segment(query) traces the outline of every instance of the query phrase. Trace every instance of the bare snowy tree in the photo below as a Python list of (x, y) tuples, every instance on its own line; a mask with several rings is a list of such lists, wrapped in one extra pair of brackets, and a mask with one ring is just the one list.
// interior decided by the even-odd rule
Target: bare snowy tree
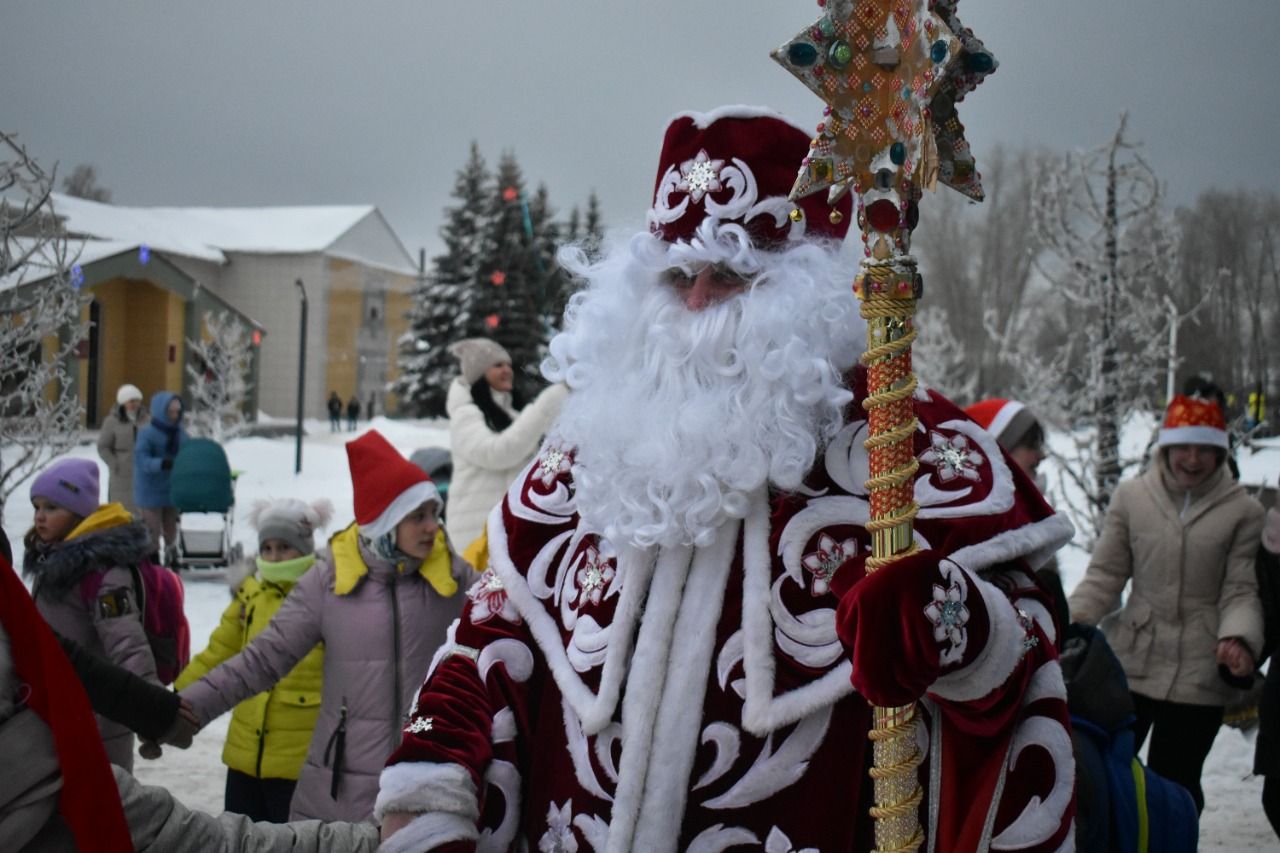
[[(1169, 360), (1168, 333), (1171, 318), (1164, 299), (1176, 275), (1176, 229), (1163, 207), (1160, 182), (1126, 135), (1127, 116), (1122, 116), (1112, 141), (1095, 150), (1066, 157), (1045, 172), (1035, 191), (1032, 218), (1041, 250), (1035, 259), (1036, 268), (1052, 286), (1053, 305), (1043, 315), (1047, 323), (1039, 333), (1006, 343), (1003, 350), (1019, 376), (1018, 396), (1048, 421), (1069, 429), (1074, 446), (1059, 463), (1064, 481), (1053, 492), (1091, 544), (1099, 533), (1112, 495), (1126, 469), (1142, 460), (1120, 458), (1119, 438), (1122, 423), (1131, 413), (1156, 410)], [(1042, 338), (1055, 338), (1063, 345), (1049, 352), (1035, 345)], [(1006, 335), (1005, 330), (989, 319), (987, 325), (994, 338)], [(1198, 302), (1177, 318), (1179, 322), (1198, 307)]]
[(62, 184), (62, 191), (68, 195), (104, 203), (110, 202), (111, 196), (110, 190), (98, 184), (98, 178), (95, 165), (90, 164), (78, 164), (69, 175), (64, 176)]
[(0, 517), (11, 493), (52, 458), (69, 450), (79, 440), (83, 411), (68, 369), (88, 328), (81, 315), (85, 300), (79, 293), (80, 271), (55, 218), (50, 198), (55, 176), (44, 171), (12, 134), (0, 133), (0, 452)]
[(251, 385), (249, 381), (252, 356), (251, 329), (225, 310), (216, 314), (206, 314), (203, 319), (204, 334), (198, 340), (188, 339), (191, 356), (186, 369), (192, 383), (191, 427), (193, 434), (211, 438), (220, 443), (243, 432), (248, 422), (245, 409)]
[[(975, 205), (956, 193), (942, 192), (924, 208), (917, 239), (926, 281), (926, 322), (946, 331), (947, 340), (963, 354), (966, 370), (953, 374), (948, 367), (935, 372), (932, 347), (917, 360), (926, 377), (932, 374), (935, 385), (954, 399), (967, 402), (974, 396), (1007, 396), (1014, 378), (1000, 351), (1005, 341), (1018, 338), (1033, 318), (1028, 301), (1034, 279), (1032, 261), (1036, 251), (1036, 237), (1030, 215), (1034, 182), (1048, 156), (1044, 152), (995, 149), (985, 162), (982, 179), (988, 195), (983, 205)], [(986, 315), (990, 313), (1002, 336), (993, 339), (988, 332)]]

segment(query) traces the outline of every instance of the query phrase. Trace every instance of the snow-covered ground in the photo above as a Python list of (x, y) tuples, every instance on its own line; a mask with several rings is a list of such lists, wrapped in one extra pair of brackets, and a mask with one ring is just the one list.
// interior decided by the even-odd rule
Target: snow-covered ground
[[(344, 525), (353, 513), (344, 442), (353, 437), (351, 433), (331, 434), (326, 421), (311, 421), (304, 444), (302, 474), (294, 475), (294, 439), (236, 438), (226, 446), (232, 467), (242, 472), (237, 485), (235, 536), (251, 555), (257, 545), (244, 518), (254, 500), (265, 497), (331, 498), (336, 507), (335, 525)], [(1226, 851), (1280, 849), (1260, 806), (1261, 778), (1252, 776), (1253, 736), (1223, 727), (1210, 754), (1203, 779), (1207, 805), (1201, 822), (1201, 850)], [(226, 771), (219, 758), (230, 715), (225, 715), (202, 731), (189, 751), (167, 749), (158, 761), (137, 760), (135, 772), (143, 782), (166, 786), (188, 805), (214, 813), (221, 812)], [(230, 599), (222, 579), (196, 577), (187, 582), (187, 610), (195, 646), (201, 649)], [(373, 423), (403, 454), (427, 446), (450, 446), (446, 423), (431, 421), (395, 421), (377, 417)], [(1267, 440), (1256, 453), (1241, 454), (1242, 479), (1251, 484), (1274, 483), (1280, 474), (1280, 440)], [(33, 520), (25, 485), (17, 490), (6, 509), (5, 525), (21, 563), (21, 537)], [(1078, 583), (1087, 563), (1087, 553), (1070, 546), (1061, 553), (1061, 567), (1068, 592)], [(1151, 423), (1131, 423), (1121, 444), (1125, 455), (1137, 455), (1150, 437)], [(93, 445), (82, 445), (72, 455), (96, 459)], [(1054, 447), (1065, 447), (1066, 436), (1050, 435)], [(1051, 462), (1044, 463), (1051, 483), (1057, 478)]]

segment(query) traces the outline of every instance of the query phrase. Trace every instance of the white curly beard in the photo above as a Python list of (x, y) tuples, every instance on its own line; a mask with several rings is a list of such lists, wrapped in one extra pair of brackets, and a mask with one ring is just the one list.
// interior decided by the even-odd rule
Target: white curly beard
[[(692, 243), (667, 244), (645, 233), (592, 267), (575, 251), (562, 253), (561, 263), (589, 284), (570, 301), (565, 331), (554, 338), (542, 372), (553, 381), (565, 381), (572, 390), (555, 429), (557, 439), (576, 449), (573, 468), (579, 514), (587, 525), (610, 539), (639, 545), (710, 544), (726, 520), (746, 514), (749, 495), (767, 483), (788, 491), (799, 487), (822, 446), (843, 426), (843, 410), (853, 397), (841, 379), (862, 349), (866, 333), (851, 290), (849, 267), (833, 246), (803, 244), (774, 253), (755, 250), (740, 227), (706, 222)], [(750, 291), (701, 311), (689, 311), (660, 277), (664, 269), (721, 263), (754, 280)]]

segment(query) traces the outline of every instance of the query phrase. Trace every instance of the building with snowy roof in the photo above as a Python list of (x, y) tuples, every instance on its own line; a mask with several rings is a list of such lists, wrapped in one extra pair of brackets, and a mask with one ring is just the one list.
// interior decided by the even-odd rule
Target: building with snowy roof
[(274, 416), (292, 417), (296, 407), (300, 337), (300, 294), (295, 282), (302, 281), (309, 299), (305, 407), (309, 417), (322, 417), (328, 393), (335, 390), (345, 400), (356, 395), (365, 411), (372, 396), (380, 412), (396, 412), (397, 401), (383, 389), (397, 375), (397, 340), (407, 329), (406, 313), (419, 270), (380, 212), (374, 206), (311, 206), (239, 208), (178, 207), (127, 207), (54, 194), (53, 210), (76, 250), (80, 288), (90, 296), (91, 339), (81, 348), (80, 389), (89, 424), (96, 426), (112, 407), (116, 387), (128, 381), (146, 393), (187, 387), (188, 342), (201, 334), (206, 313), (229, 310), (255, 331), (252, 406)]

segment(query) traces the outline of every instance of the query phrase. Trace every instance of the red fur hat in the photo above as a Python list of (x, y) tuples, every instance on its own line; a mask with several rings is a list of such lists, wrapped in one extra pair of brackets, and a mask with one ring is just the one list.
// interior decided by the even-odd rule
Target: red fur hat
[[(848, 230), (852, 204), (851, 195), (847, 195), (832, 209), (822, 193), (793, 202), (787, 199), (802, 163), (810, 149), (811, 134), (768, 109), (748, 107), (724, 107), (709, 113), (681, 113), (671, 120), (665, 135), (657, 175), (653, 205), (648, 215), (649, 229), (667, 242), (690, 241), (701, 223), (709, 219), (719, 224), (733, 223), (744, 227), (758, 247), (813, 236), (842, 239)], [(798, 207), (804, 214), (797, 222), (791, 218), (791, 211)]]

